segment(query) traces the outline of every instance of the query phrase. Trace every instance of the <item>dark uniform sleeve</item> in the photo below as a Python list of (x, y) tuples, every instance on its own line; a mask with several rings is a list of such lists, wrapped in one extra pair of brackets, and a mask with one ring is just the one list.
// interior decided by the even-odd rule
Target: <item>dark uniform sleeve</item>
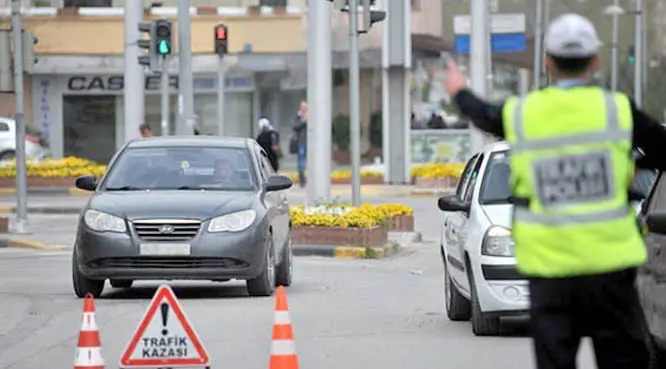
[(631, 105), (633, 121), (633, 143), (634, 147), (639, 149), (643, 152), (643, 156), (636, 161), (637, 168), (648, 169), (666, 170), (666, 128), (657, 121), (649, 116), (638, 108), (632, 100)]
[(466, 89), (459, 92), (454, 98), (456, 104), (462, 115), (468, 117), (477, 128), (500, 139), (504, 139), (504, 133), (502, 117), (502, 110), (503, 104), (497, 105), (492, 105), (485, 102), (474, 94), (471, 90)]

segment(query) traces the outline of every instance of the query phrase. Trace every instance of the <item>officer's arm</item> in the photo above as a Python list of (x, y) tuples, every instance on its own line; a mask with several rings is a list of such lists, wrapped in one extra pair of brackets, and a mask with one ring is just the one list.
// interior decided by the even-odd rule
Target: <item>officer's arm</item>
[(639, 168), (650, 169), (666, 170), (666, 128), (657, 121), (636, 107), (632, 100), (631, 105), (634, 125), (633, 136), (633, 142), (634, 146), (640, 149), (644, 154), (636, 163)]
[(502, 105), (492, 105), (485, 102), (474, 94), (470, 89), (464, 89), (456, 94), (454, 100), (461, 113), (469, 118), (477, 128), (485, 132), (493, 135), (501, 139), (504, 139), (504, 134), (502, 118)]

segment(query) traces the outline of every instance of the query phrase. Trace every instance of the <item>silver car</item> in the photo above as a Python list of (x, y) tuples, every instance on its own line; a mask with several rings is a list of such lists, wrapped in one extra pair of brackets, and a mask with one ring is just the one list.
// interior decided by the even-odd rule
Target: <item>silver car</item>
[(171, 137), (148, 138), (129, 142), (114, 156), (104, 177), (97, 183), (94, 176), (79, 177), (75, 183), (78, 188), (94, 192), (81, 214), (72, 260), (73, 285), (76, 295), (82, 297), (89, 293), (100, 297), (108, 278), (112, 287), (129, 288), (135, 280), (169, 280), (184, 279), (224, 281), (232, 279), (246, 280), (249, 294), (255, 296), (271, 296), (277, 284), (287, 286), (291, 283), (293, 254), (291, 239), (291, 220), (285, 190), (292, 186), (291, 179), (274, 173), (264, 152), (254, 140), (206, 137)]

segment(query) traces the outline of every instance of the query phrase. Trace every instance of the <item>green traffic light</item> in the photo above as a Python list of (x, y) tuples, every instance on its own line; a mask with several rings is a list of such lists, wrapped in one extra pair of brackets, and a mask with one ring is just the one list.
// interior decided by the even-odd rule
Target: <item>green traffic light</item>
[(631, 56), (629, 57), (628, 58), (628, 62), (632, 64), (635, 62), (635, 57)]
[(166, 40), (162, 40), (159, 42), (158, 49), (159, 54), (164, 55), (169, 54), (170, 52), (170, 48)]

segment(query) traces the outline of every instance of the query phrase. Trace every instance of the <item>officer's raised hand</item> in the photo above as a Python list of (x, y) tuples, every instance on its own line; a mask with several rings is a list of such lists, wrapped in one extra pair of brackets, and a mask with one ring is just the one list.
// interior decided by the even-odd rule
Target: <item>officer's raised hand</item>
[(447, 92), (450, 97), (455, 97), (459, 91), (464, 90), (467, 86), (467, 76), (461, 71), (459, 69), (455, 61), (448, 59), (447, 62), (447, 73), (446, 71), (444, 86)]

